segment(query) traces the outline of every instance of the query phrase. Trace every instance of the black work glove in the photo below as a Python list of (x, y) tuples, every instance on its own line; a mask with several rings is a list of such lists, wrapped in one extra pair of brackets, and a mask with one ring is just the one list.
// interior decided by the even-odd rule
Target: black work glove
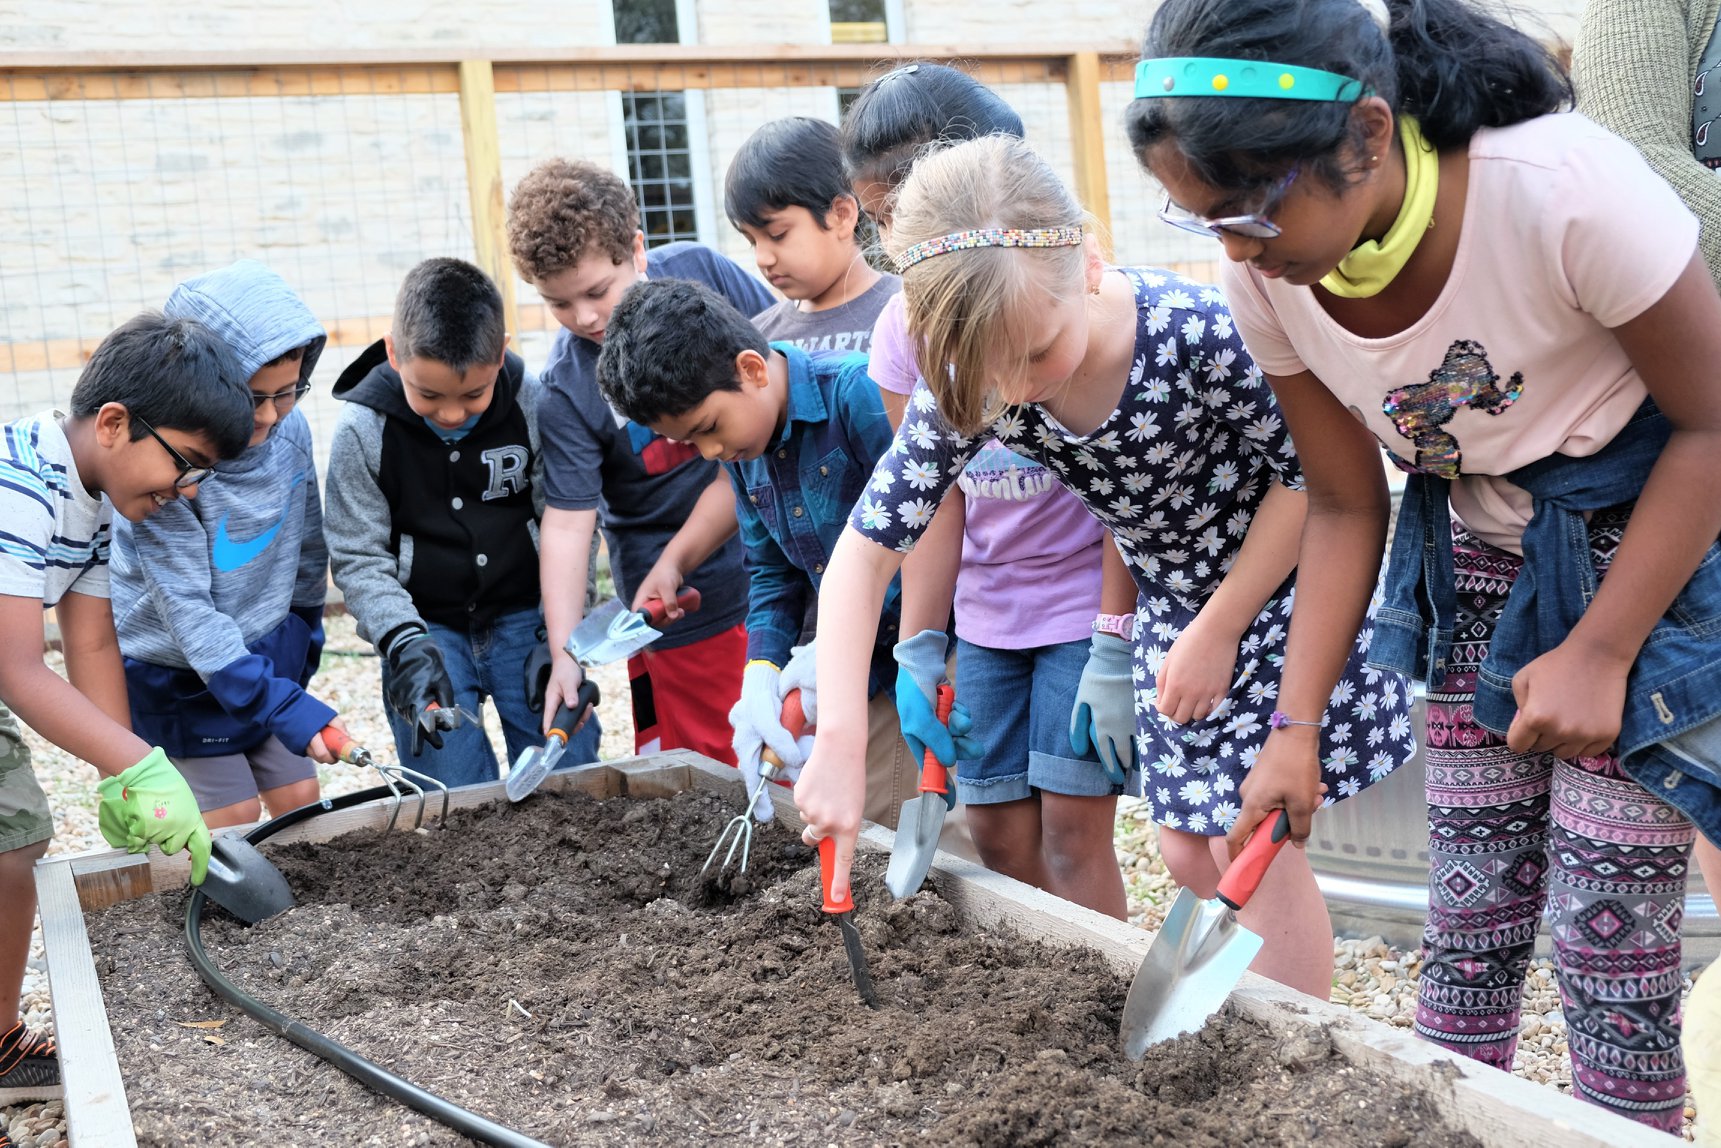
[(384, 654), (389, 670), (386, 694), (391, 709), (413, 727), (412, 754), (418, 757), (425, 742), (435, 749), (442, 749), (442, 735), (431, 712), (434, 708), (451, 709), (455, 704), (455, 694), (440, 651), (426, 631), (417, 627), (408, 627), (385, 643)]
[(540, 626), (536, 631), (537, 645), (530, 651), (523, 665), (527, 706), (532, 713), (542, 713), (552, 666), (552, 654), (548, 645), (546, 627)]

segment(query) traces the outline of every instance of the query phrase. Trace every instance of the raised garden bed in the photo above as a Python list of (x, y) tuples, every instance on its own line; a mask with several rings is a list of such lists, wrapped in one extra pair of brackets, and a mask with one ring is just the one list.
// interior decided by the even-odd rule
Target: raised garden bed
[[(345, 811), (299, 825), (266, 845), (299, 892), (300, 909), (246, 932), (212, 910), (204, 939), (225, 973), (255, 995), (454, 1101), (551, 1144), (678, 1144), (697, 1139), (751, 1137), (762, 1143), (1031, 1143), (1624, 1145), (1668, 1143), (1658, 1135), (1518, 1079), (1451, 1059), (1409, 1037), (1252, 977), (1223, 1019), (1133, 1064), (1120, 1057), (1116, 1027), (1127, 982), (1151, 937), (955, 859), (940, 858), (931, 891), (893, 905), (881, 887), (882, 853), (860, 859), (857, 912), (884, 1007), (874, 1014), (855, 1000), (836, 930), (818, 910), (816, 863), (796, 839), (792, 806), (756, 842), (750, 881), (738, 897), (697, 877), (708, 846), (740, 801), (735, 773), (682, 753), (569, 771), (521, 807), (490, 806), (501, 786), (458, 791), (450, 827), (384, 835), (381, 805)], [(366, 1090), (213, 997), (183, 957), (183, 863), (99, 853), (41, 866), (39, 880), (73, 1145), (311, 1143), (457, 1144), (463, 1138)], [(862, 841), (888, 849), (889, 833), (872, 827)]]

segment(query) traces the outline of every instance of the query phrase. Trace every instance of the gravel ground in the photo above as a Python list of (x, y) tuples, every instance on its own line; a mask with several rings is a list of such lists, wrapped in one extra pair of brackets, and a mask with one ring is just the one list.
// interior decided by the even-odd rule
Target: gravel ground
[[(1343, 938), (1335, 943), (1334, 1001), (1379, 1022), (1405, 1029), (1413, 1023), (1421, 951), (1399, 951), (1373, 938)], [(388, 761), (394, 750), (381, 709), (379, 663), (344, 615), (331, 618), (322, 669), (312, 686), (313, 692), (341, 710), (354, 737)], [(57, 834), (49, 849), (50, 856), (106, 847), (96, 827), (95, 772), (27, 732), (39, 775), (55, 811)], [(1527, 980), (1523, 1032), (1514, 1073), (1570, 1094), (1565, 1022), (1550, 961), (1536, 960)], [(1126, 882), (1132, 922), (1156, 929), (1177, 890), (1159, 859), (1153, 826), (1141, 804), (1126, 800), (1120, 807), (1115, 840)], [(593, 673), (604, 695), (599, 711), (605, 728), (601, 752), (605, 759), (632, 754), (632, 737), (625, 664), (617, 664)], [(65, 1124), (59, 1101), (0, 1110), (0, 1120), (21, 1148), (63, 1148)], [(31, 1025), (51, 1026), (51, 1008), (38, 928), (24, 985), (23, 1006)], [(321, 769), (324, 793), (341, 794), (377, 784), (375, 775), (344, 764)], [(497, 730), (490, 729), (499, 762), (507, 760)], [(58, 656), (50, 656), (50, 664), (59, 669)]]

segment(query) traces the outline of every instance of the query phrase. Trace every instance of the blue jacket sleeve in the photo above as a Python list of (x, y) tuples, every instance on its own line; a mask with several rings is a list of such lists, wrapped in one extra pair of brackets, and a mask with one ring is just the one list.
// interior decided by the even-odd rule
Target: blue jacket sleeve
[(740, 533), (745, 549), (749, 583), (747, 624), (749, 660), (763, 659), (781, 668), (786, 665), (804, 620), (810, 583), (809, 577), (789, 561), (751, 502), (743, 480), (732, 465), (724, 465), (737, 494), (737, 515)]
[(207, 684), (211, 694), (230, 715), (255, 722), (265, 727), (291, 751), (303, 754), (313, 737), (336, 716), (336, 711), (304, 691), (298, 682), (278, 675), (273, 660), (260, 654), (249, 654), (230, 663), (209, 678)]

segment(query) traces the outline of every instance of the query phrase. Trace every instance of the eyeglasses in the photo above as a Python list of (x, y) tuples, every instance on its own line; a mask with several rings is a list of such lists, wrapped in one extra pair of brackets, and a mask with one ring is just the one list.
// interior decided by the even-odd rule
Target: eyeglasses
[(1187, 232), (1219, 238), (1229, 235), (1254, 239), (1271, 239), (1282, 235), (1281, 228), (1268, 216), (1281, 205), (1284, 196), (1299, 173), (1299, 167), (1294, 167), (1270, 191), (1260, 211), (1249, 214), (1211, 219), (1197, 215), (1173, 204), (1168, 192), (1158, 216), (1165, 222)]
[(307, 394), (311, 388), (310, 384), (302, 382), (291, 389), (268, 395), (264, 395), (253, 393), (252, 398), (254, 410), (261, 410), (266, 403), (272, 402), (278, 412), (285, 413)]
[(131, 418), (144, 428), (170, 455), (179, 469), (179, 473), (174, 484), (177, 489), (186, 489), (205, 481), (216, 473), (215, 466), (197, 466), (189, 461), (160, 435), (151, 425), (139, 416), (132, 414)]

